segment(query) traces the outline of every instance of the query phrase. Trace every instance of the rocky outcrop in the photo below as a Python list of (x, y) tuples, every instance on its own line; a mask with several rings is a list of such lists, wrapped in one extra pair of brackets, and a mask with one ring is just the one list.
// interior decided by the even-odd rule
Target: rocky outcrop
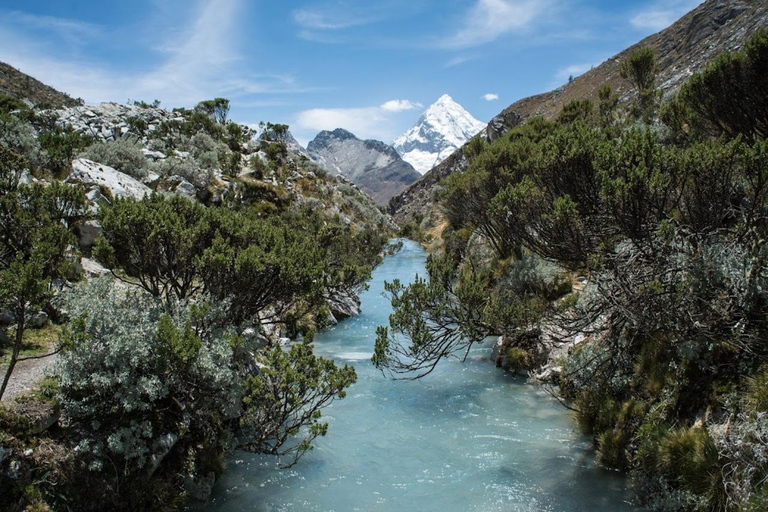
[[(56, 111), (58, 118), (57, 122), (60, 126), (68, 127), (93, 137), (102, 142), (110, 142), (131, 135), (144, 140), (157, 129), (160, 124), (165, 121), (183, 121), (183, 115), (177, 112), (170, 112), (160, 108), (112, 103), (102, 103), (97, 105), (71, 107)], [(146, 155), (152, 159), (164, 157), (161, 152)]]
[(324, 131), (318, 134), (314, 140), (310, 142), (307, 149), (312, 160), (322, 167), (331, 172), (349, 179), (381, 204), (385, 204), (390, 198), (399, 193), (420, 177), (413, 167), (402, 159), (395, 149), (380, 141), (359, 139), (351, 133), (342, 129), (331, 131)]
[[(139, 181), (108, 166), (85, 159), (75, 159), (72, 164), (72, 171), (65, 181), (67, 183), (78, 184), (84, 187), (88, 193), (101, 200), (109, 200), (103, 194), (103, 190), (108, 190), (112, 197), (132, 198), (139, 199), (151, 193), (151, 189)], [(101, 195), (96, 194), (94, 188), (99, 189)]]
[(341, 320), (359, 315), (361, 311), (361, 302), (356, 293), (349, 292), (343, 293), (333, 293), (327, 298), (326, 303), (330, 311), (333, 318), (330, 323), (335, 323)]

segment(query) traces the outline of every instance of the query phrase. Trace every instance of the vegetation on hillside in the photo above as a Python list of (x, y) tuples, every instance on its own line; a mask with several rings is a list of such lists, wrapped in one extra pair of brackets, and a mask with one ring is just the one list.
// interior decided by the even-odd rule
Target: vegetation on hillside
[[(0, 337), (0, 349), (11, 353), (0, 396), (12, 376), (31, 317), (43, 310), (63, 325), (54, 350), (59, 354), (53, 375), (39, 390), (8, 407), (0, 407), (0, 507), (4, 510), (174, 510), (190, 497), (204, 500), (234, 449), (279, 455), (282, 464), (293, 465), (327, 429), (320, 412), (357, 380), (353, 369), (313, 355), (312, 335), (332, 318), (330, 302), (352, 298), (366, 283), (388, 240), (387, 219), (368, 197), (289, 151), (284, 141), (288, 126), (269, 124), (260, 140), (247, 128), (228, 121), (229, 102), (218, 97), (183, 112), (182, 121), (161, 125), (150, 134), (139, 118), (128, 122), (133, 132), (113, 142), (100, 142), (58, 125), (51, 115), (0, 97), (0, 311), (15, 322)], [(140, 199), (114, 197), (104, 186), (96, 196), (77, 185), (62, 185), (76, 156), (83, 156), (152, 184), (157, 189)], [(77, 232), (88, 221), (103, 230), (90, 254), (106, 267), (112, 276), (84, 280), (80, 274)], [(40, 428), (24, 411), (32, 404), (53, 419), (53, 427)], [(183, 179), (195, 186), (195, 198), (172, 193), (168, 185)], [(166, 155), (155, 163), (145, 156), (146, 144)], [(284, 336), (297, 340), (286, 346)]]
[(655, 84), (655, 61), (652, 52), (640, 48), (622, 66), (622, 73), (636, 88), (636, 102), (621, 109), (610, 90), (602, 90), (597, 108), (584, 100), (568, 105), (556, 121), (532, 119), (492, 143), (475, 142), (469, 148), (471, 163), (465, 171), (452, 174), (445, 183), (441, 204), (448, 219), (442, 250), (429, 258), (428, 276), (407, 287), (398, 282), (387, 284), (395, 310), (388, 327), (380, 327), (373, 362), (384, 371), (411, 378), (426, 375), (445, 357), (463, 357), (471, 346), (492, 335), (505, 337), (499, 362), (512, 369), (531, 372), (545, 364), (554, 345), (568, 347), (559, 361), (549, 361), (549, 372), (586, 432), (593, 437), (601, 465), (632, 472), (640, 501), (656, 510), (765, 510), (768, 506), (768, 412), (764, 388), (768, 372), (768, 287), (766, 238), (768, 231), (768, 142), (765, 138), (768, 31), (761, 31), (738, 53), (721, 56), (684, 86), (677, 96), (661, 106)]

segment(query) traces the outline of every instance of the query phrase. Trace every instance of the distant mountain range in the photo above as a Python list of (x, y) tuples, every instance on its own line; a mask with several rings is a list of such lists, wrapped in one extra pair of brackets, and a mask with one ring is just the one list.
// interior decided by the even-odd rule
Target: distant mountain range
[(343, 176), (353, 182), (380, 204), (385, 204), (394, 196), (401, 192), (421, 176), (409, 163), (403, 160), (394, 148), (382, 142), (374, 140), (362, 140), (346, 130), (340, 128), (332, 131), (321, 131), (308, 145), (307, 150), (311, 159), (330, 172)]
[(410, 163), (419, 173), (424, 174), (447, 158), (470, 139), (484, 129), (486, 125), (476, 119), (460, 105), (453, 100), (449, 95), (445, 94), (441, 97), (423, 113), (414, 126), (394, 141), (393, 146), (406, 162)]

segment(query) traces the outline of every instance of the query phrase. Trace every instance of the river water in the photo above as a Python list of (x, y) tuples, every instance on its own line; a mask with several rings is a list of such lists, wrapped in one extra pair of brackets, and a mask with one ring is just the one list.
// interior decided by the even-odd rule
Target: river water
[(548, 395), (496, 368), (489, 360), (490, 346), (476, 347), (466, 362), (445, 361), (430, 375), (418, 381), (392, 381), (375, 369), (370, 362), (377, 326), (387, 324), (391, 308), (383, 293), (384, 281), (410, 281), (416, 273), (424, 275), (425, 252), (416, 244), (407, 240), (402, 251), (388, 258), (375, 271), (368, 291), (361, 295), (363, 313), (315, 337), (316, 353), (356, 367), (358, 382), (348, 390), (347, 397), (324, 410), (324, 418), (330, 423), (328, 435), (315, 441), (315, 448), (290, 469), (278, 469), (275, 457), (238, 453), (218, 483), (205, 511), (337, 511), (493, 512), (498, 511), (608, 511), (639, 510), (629, 505), (630, 496), (623, 476), (596, 467), (588, 438), (580, 434), (570, 413)]

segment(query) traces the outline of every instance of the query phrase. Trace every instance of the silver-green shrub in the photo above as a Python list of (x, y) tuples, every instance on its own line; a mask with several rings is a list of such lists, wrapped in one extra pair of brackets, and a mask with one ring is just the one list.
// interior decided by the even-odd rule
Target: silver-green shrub
[(175, 435), (181, 447), (194, 447), (217, 442), (218, 425), (238, 416), (242, 392), (241, 381), (233, 363), (233, 346), (223, 332), (203, 332), (195, 322), (194, 307), (176, 304), (170, 316), (166, 314), (167, 306), (140, 290), (118, 286), (111, 279), (103, 278), (76, 287), (62, 296), (61, 307), (74, 319), (64, 340), (65, 350), (56, 365), (55, 374), (60, 384), (62, 405), (66, 417), (83, 434), (78, 449), (90, 453), (92, 469), (97, 470), (109, 461), (122, 460), (125, 474), (148, 466), (161, 437)]
[(121, 172), (137, 178), (146, 177), (148, 162), (141, 150), (141, 146), (135, 141), (131, 139), (121, 139), (113, 142), (98, 143), (91, 146), (82, 153), (81, 157), (109, 166)]

